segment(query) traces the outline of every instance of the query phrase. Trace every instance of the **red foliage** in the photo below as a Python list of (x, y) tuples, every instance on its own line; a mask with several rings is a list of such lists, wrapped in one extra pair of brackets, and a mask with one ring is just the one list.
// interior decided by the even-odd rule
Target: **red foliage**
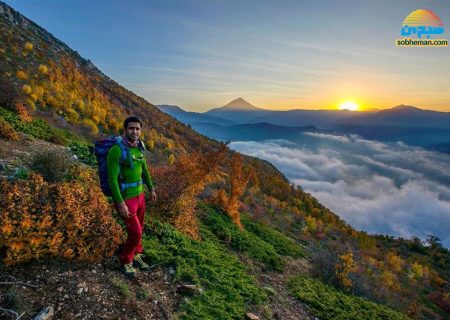
[(157, 204), (148, 203), (148, 207), (153, 207), (154, 213), (162, 219), (171, 223), (181, 231), (195, 239), (199, 239), (197, 222), (195, 214), (195, 209), (197, 196), (202, 192), (205, 186), (221, 179), (220, 166), (224, 159), (226, 152), (226, 146), (222, 145), (217, 151), (203, 154), (198, 152), (187, 155), (181, 155), (175, 163), (171, 166), (160, 166), (151, 169), (154, 180), (157, 186)]

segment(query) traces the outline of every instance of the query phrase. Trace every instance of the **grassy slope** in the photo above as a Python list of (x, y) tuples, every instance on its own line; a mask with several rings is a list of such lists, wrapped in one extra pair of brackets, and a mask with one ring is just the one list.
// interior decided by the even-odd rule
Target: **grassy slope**
[[(171, 226), (155, 220), (150, 223), (145, 233), (143, 242), (146, 254), (150, 257), (152, 263), (161, 263), (175, 267), (175, 281), (193, 283), (199, 285), (202, 289), (201, 293), (186, 300), (181, 306), (180, 315), (182, 319), (242, 319), (245, 311), (251, 311), (252, 306), (261, 304), (267, 301), (268, 294), (249, 273), (245, 264), (236, 257), (236, 253), (243, 254), (257, 262), (262, 264), (264, 269), (270, 269), (282, 272), (283, 268), (284, 254), (293, 257), (305, 256), (301, 247), (285, 236), (272, 228), (256, 223), (244, 217), (244, 224), (250, 228), (241, 232), (227, 217), (216, 209), (200, 203), (200, 209), (202, 213), (201, 234), (203, 241), (199, 242), (186, 237)], [(347, 298), (343, 293), (341, 299), (350, 306), (356, 303), (357, 311), (363, 315), (370, 315), (367, 319), (405, 319), (407, 318), (386, 307), (367, 302), (360, 298)], [(341, 314), (345, 317), (349, 313), (342, 313), (340, 300), (337, 306), (329, 304), (327, 308), (317, 308), (314, 300), (307, 300), (297, 292), (293, 292), (296, 296), (308, 304), (318, 315), (327, 319), (333, 319), (333, 316)], [(328, 295), (341, 295), (339, 292), (326, 286), (318, 280), (310, 280), (314, 285), (308, 285), (308, 294), (315, 297), (321, 297), (324, 292), (324, 288), (329, 291)], [(292, 283), (297, 284), (298, 279)], [(348, 306), (344, 304), (344, 309)]]
[(299, 275), (292, 278), (290, 282), (290, 290), (294, 296), (305, 303), (314, 310), (316, 315), (322, 319), (329, 320), (351, 319), (356, 320), (374, 320), (383, 319), (396, 320), (409, 319), (403, 314), (395, 311), (385, 306), (371, 302), (362, 298), (341, 292), (330, 286), (325, 284), (318, 280), (304, 275)]

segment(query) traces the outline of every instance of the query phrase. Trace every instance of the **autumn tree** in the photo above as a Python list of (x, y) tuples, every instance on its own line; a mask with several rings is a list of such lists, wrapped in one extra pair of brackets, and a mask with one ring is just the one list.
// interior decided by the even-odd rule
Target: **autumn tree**
[(198, 195), (202, 192), (206, 185), (222, 180), (223, 174), (220, 169), (224, 161), (227, 149), (226, 145), (222, 144), (218, 150), (207, 153), (202, 153), (198, 152), (190, 154), (181, 154), (172, 166), (166, 166), (152, 167), (151, 172), (158, 190), (158, 199), (156, 204), (148, 203), (158, 217), (173, 224), (176, 228), (195, 239), (199, 239), (198, 230), (198, 226), (195, 213), (196, 200)]
[(250, 175), (248, 171), (244, 169), (244, 157), (238, 153), (234, 153), (228, 162), (227, 167), (227, 171), (229, 187), (229, 195), (227, 195), (226, 191), (222, 188), (209, 200), (214, 204), (222, 208), (231, 218), (234, 223), (242, 230), (243, 228), (241, 222), (239, 210), (240, 204), (239, 198), (244, 194)]
[(344, 253), (340, 255), (339, 256), (339, 261), (337, 265), (336, 266), (336, 275), (340, 283), (344, 288), (348, 289), (352, 287), (353, 283), (349, 276), (350, 276), (350, 274), (357, 271), (357, 267), (356, 264), (353, 259), (353, 252), (349, 249)]

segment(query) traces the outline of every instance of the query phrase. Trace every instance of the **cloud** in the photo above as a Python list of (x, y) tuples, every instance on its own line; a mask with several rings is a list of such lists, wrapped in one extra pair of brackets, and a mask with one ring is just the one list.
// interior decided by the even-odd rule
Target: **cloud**
[(429, 233), (438, 236), (446, 247), (450, 247), (450, 172), (450, 155), (432, 152), (400, 143), (384, 143), (365, 140), (355, 135), (341, 136), (318, 133), (306, 133), (295, 143), (284, 140), (270, 140), (262, 142), (234, 142), (229, 145), (235, 150), (270, 161), (292, 181), (314, 195), (323, 204), (358, 229), (373, 233), (387, 234), (407, 238), (414, 236), (425, 238)]

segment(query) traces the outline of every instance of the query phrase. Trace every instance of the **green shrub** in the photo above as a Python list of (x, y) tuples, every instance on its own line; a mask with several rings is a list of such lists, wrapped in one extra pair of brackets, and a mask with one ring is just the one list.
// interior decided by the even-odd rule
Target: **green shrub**
[(199, 285), (203, 290), (198, 294), (184, 301), (180, 308), (182, 313), (180, 319), (242, 319), (249, 305), (264, 303), (267, 299), (267, 295), (264, 290), (257, 285), (257, 281), (247, 273), (246, 266), (233, 255), (227, 252), (226, 248), (220, 244), (212, 233), (201, 224), (200, 232), (205, 241), (201, 242), (196, 241), (182, 234), (170, 225), (154, 220), (151, 226), (151, 230), (146, 230), (143, 236), (143, 243), (146, 255), (155, 263), (161, 263), (175, 267), (174, 281), (189, 282)]
[(69, 179), (71, 170), (75, 164), (74, 162), (64, 150), (55, 149), (53, 150), (44, 150), (39, 152), (32, 155), (30, 162), (30, 169), (41, 174), (47, 182), (61, 182)]
[(250, 257), (264, 264), (267, 269), (282, 271), (284, 266), (284, 262), (272, 245), (245, 229), (241, 231), (232, 221), (229, 216), (221, 213), (205, 205), (200, 205), (204, 212), (202, 220), (205, 226), (219, 239), (235, 250), (246, 254)]
[(23, 122), (17, 114), (4, 108), (0, 107), (0, 119), (4, 119), (6, 121), (16, 130), (30, 135), (36, 138), (66, 146), (70, 140), (75, 140), (79, 139), (76, 135), (67, 130), (51, 127), (47, 122), (43, 120), (38, 118), (34, 118), (31, 122)]
[(76, 155), (80, 161), (92, 167), (97, 167), (97, 161), (95, 156), (91, 150), (89, 145), (83, 142), (77, 141), (76, 142), (75, 140), (70, 142), (69, 147), (72, 153)]
[(305, 257), (305, 254), (299, 245), (293, 240), (282, 233), (268, 226), (263, 225), (257, 222), (251, 221), (249, 217), (242, 215), (241, 220), (246, 230), (254, 234), (266, 242), (272, 245), (278, 254), (295, 258)]
[(130, 298), (132, 297), (132, 293), (130, 289), (129, 285), (122, 280), (120, 279), (115, 278), (111, 280), (111, 281), (115, 288), (116, 287), (122, 296), (126, 298)]
[(315, 311), (315, 315), (324, 320), (345, 320), (349, 319), (356, 320), (377, 320), (381, 319), (392, 320), (406, 320), (408, 317), (385, 306), (377, 304), (355, 296), (341, 292), (331, 286), (324, 284), (320, 280), (309, 277), (305, 275), (299, 275), (290, 279), (289, 284), (289, 291), (297, 298), (308, 305), (311, 309)]

